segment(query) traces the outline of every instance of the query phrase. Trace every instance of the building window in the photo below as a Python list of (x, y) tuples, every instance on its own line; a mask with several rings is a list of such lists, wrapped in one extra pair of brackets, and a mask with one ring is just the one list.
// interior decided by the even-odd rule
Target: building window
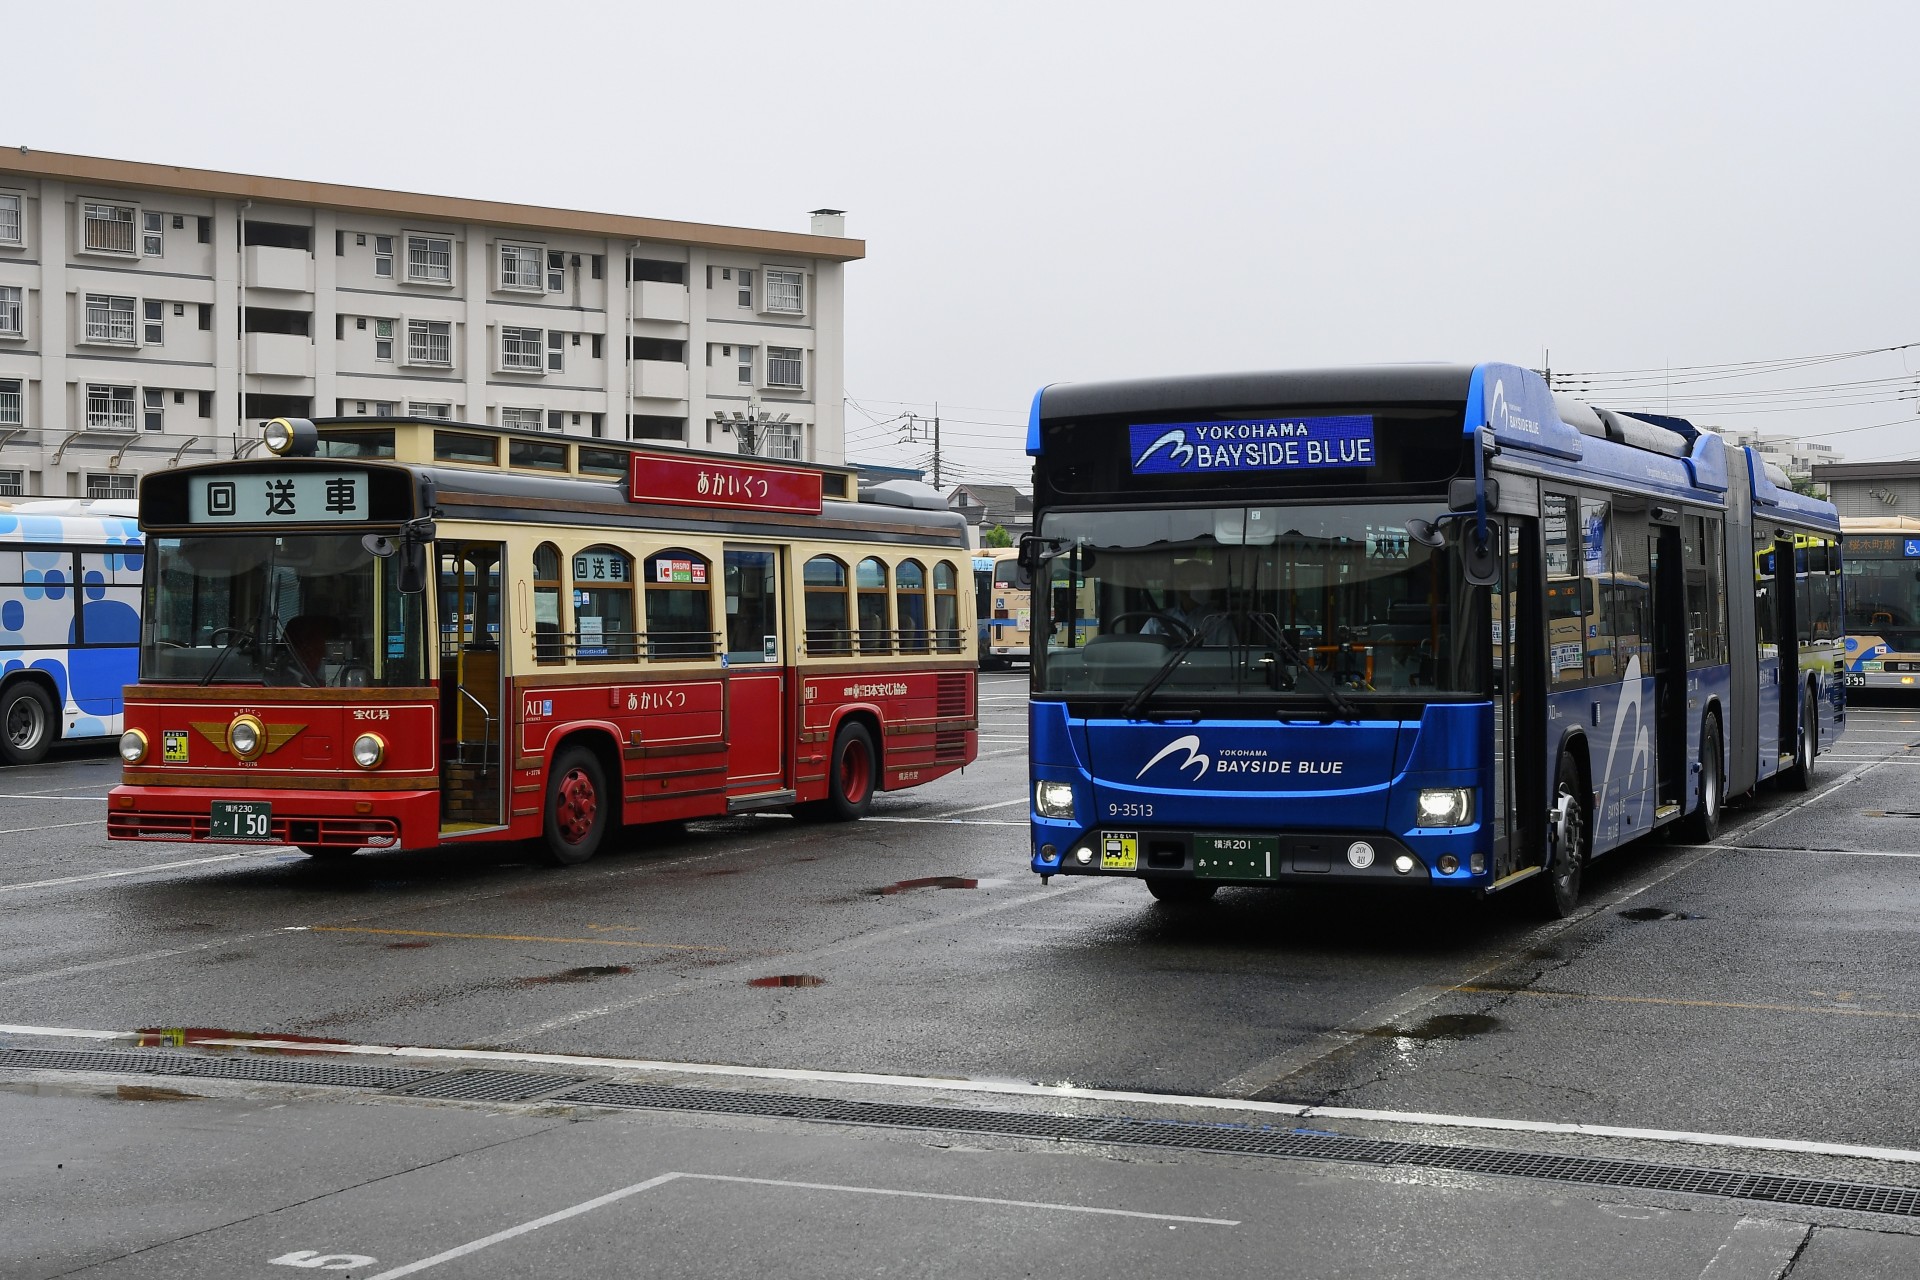
[(374, 275), (378, 278), (392, 279), (394, 273), (393, 266), (393, 247), (394, 237), (375, 235)]
[(763, 424), (761, 435), (763, 456), (785, 460), (800, 460), (801, 425), (797, 423), (770, 421)]
[(130, 386), (113, 386), (89, 384), (87, 388), (87, 427), (92, 430), (120, 432), (132, 432), (134, 428), (134, 389)]
[(136, 252), (134, 237), (134, 211), (133, 207), (83, 202), (83, 244), (85, 251), (135, 256)]
[(24, 471), (17, 469), (0, 470), (0, 497), (18, 497), (25, 496)]
[(539, 430), (543, 427), (545, 415), (541, 409), (536, 407), (504, 406), (500, 409), (501, 417), (502, 428), (526, 430)]
[[(406, 416), (450, 421), (452, 417), (452, 407), (450, 403), (440, 402), (424, 402), (408, 401), (406, 405)], [(391, 405), (376, 406), (381, 409), (381, 417), (391, 414)]]
[(452, 243), (450, 238), (408, 234), (407, 239), (407, 280), (411, 282), (446, 285), (452, 285)]
[(686, 264), (680, 262), (639, 258), (633, 258), (631, 262), (631, 279), (638, 281), (652, 281), (685, 286), (686, 281)]
[(164, 215), (158, 212), (146, 211), (143, 215), (143, 228), (142, 251), (145, 256), (162, 256), (164, 240)]
[(502, 326), (500, 330), (501, 340), (500, 366), (507, 371), (538, 373), (542, 371), (543, 330), (536, 328)]
[(212, 327), (213, 309), (211, 304), (198, 304), (198, 328), (202, 331), (210, 331)]
[(165, 302), (154, 300), (144, 300), (143, 305), (143, 344), (148, 345), (163, 345)]
[(796, 270), (769, 269), (765, 269), (765, 310), (771, 313), (801, 314), (804, 310), (803, 274)]
[(408, 364), (447, 367), (451, 367), (451, 321), (408, 320)]
[(552, 292), (564, 292), (566, 285), (565, 276), (566, 254), (559, 252), (548, 252), (546, 256), (547, 266), (547, 291)]
[(24, 288), (15, 286), (0, 286), (0, 338), (24, 338)]
[[(557, 331), (548, 331), (547, 371), (551, 373), (564, 372), (565, 352), (565, 335)], [(535, 330), (530, 332), (539, 333)]]
[(806, 562), (803, 571), (806, 652), (810, 655), (842, 655), (852, 653), (848, 603), (846, 566), (832, 556), (818, 556)]
[(540, 292), (544, 289), (542, 279), (542, 251), (539, 247), (520, 244), (501, 243), (498, 247), (500, 288), (504, 290)]
[(135, 307), (133, 298), (86, 294), (85, 309), (85, 334), (87, 342), (123, 345), (135, 345)]
[(199, 391), (197, 395), (198, 399), (198, 417), (209, 420), (213, 415), (213, 393), (209, 391)]
[(23, 243), (22, 198), (18, 193), (0, 192), (0, 244), (19, 245)]
[(572, 559), (573, 598), (575, 618), (574, 651), (577, 658), (632, 658), (635, 653), (636, 633), (631, 560), (617, 548), (600, 545), (575, 554)]
[(647, 656), (651, 659), (695, 659), (715, 656), (717, 639), (712, 627), (708, 562), (689, 550), (671, 549), (648, 556), (645, 587)]
[(753, 384), (753, 347), (741, 346), (738, 349), (738, 383), (749, 386)]
[(142, 404), (143, 426), (146, 431), (159, 432), (164, 430), (164, 389), (146, 388), (142, 392)]
[(768, 346), (767, 351), (767, 386), (796, 389), (803, 387), (803, 349)]
[(134, 499), (137, 495), (137, 484), (135, 476), (110, 473), (86, 473), (86, 498), (91, 499)]
[(738, 304), (743, 307), (751, 308), (753, 304), (752, 282), (753, 272), (749, 269), (740, 269), (738, 277)]
[(0, 379), (0, 428), (22, 426), (24, 405), (23, 382), (17, 379)]
[(379, 361), (391, 362), (394, 357), (394, 321), (390, 319), (375, 319), (375, 358)]

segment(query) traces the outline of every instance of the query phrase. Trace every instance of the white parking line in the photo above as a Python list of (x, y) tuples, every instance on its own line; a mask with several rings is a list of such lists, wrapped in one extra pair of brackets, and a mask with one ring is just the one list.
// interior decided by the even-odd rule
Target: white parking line
[(1001, 808), (1024, 805), (1028, 802), (1023, 796), (1014, 799), (984, 804), (938, 814), (928, 815), (928, 819), (944, 819)]
[(955, 825), (975, 825), (1021, 827), (1029, 826), (1029, 822), (1019, 821), (967, 819), (950, 819), (903, 817), (881, 817), (870, 815), (861, 821), (910, 824)]
[(1812, 1224), (1744, 1217), (1737, 1223), (1728, 1237), (1700, 1275), (1700, 1280), (1776, 1280), (1786, 1274), (1812, 1231)]
[(371, 1280), (395, 1280), (531, 1232), (676, 1181), (699, 1181), (995, 1206), (1011, 1208), (1131, 1218), (1163, 1222), (1231, 1227), (1240, 1225), (1239, 1221), (1047, 1202), (1037, 1202), (896, 1189), (694, 1173), (670, 1172), (617, 1190), (409, 1264), (376, 1274)]
[[(0, 885), (0, 893), (58, 886), (91, 881), (132, 876), (175, 869), (287, 853), (286, 848), (277, 848), (247, 850), (202, 858), (107, 871), (29, 882)], [(87, 824), (60, 824), (65, 825), (91, 825)]]

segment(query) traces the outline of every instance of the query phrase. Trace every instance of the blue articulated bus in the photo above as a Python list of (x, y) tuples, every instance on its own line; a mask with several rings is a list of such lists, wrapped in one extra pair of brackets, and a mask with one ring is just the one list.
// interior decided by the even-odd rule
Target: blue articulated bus
[(1839, 658), (1839, 525), (1833, 506), (1795, 494), (1751, 455), (1682, 420), (1605, 411), (1555, 396), (1533, 371), (1486, 363), (1258, 373), (1048, 386), (1035, 397), (1027, 447), (1035, 462), (1036, 525), (1021, 554), (1034, 576), (1031, 723), (1032, 868), (1037, 874), (1140, 877), (1161, 901), (1203, 901), (1222, 885), (1428, 886), (1482, 894), (1524, 885), (1551, 914), (1574, 909), (1587, 860), (1675, 823), (1696, 841), (1714, 838), (1724, 799), (1776, 776), (1803, 788), (1845, 724)]

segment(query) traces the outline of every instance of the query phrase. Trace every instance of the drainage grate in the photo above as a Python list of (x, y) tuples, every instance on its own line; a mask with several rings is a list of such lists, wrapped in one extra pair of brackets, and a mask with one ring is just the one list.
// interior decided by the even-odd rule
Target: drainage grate
[(482, 1069), (440, 1075), (404, 1089), (410, 1096), (442, 1099), (511, 1102), (526, 1101), (552, 1092), (582, 1084), (582, 1077)]
[(1920, 1218), (1920, 1188), (1841, 1182), (1633, 1161), (1362, 1138), (1330, 1133), (1229, 1124), (1061, 1115), (908, 1104), (889, 1104), (793, 1095), (605, 1082), (583, 1083), (576, 1077), (493, 1070), (449, 1072), (288, 1058), (202, 1057), (175, 1053), (21, 1049), (0, 1049), (0, 1068), (224, 1078), (384, 1089), (414, 1096), (493, 1101), (521, 1101), (566, 1090), (549, 1100), (619, 1109), (671, 1110), (1115, 1144), (1292, 1159), (1445, 1169), (1468, 1173), (1683, 1193)]

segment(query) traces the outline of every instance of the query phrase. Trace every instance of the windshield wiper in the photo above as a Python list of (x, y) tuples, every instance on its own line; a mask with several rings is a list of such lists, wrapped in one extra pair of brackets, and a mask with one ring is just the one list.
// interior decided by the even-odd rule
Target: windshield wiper
[(1129, 720), (1140, 718), (1139, 713), (1155, 692), (1161, 687), (1188, 655), (1203, 644), (1204, 625), (1210, 618), (1204, 620), (1176, 645), (1153, 675), (1121, 708), (1121, 715)]
[(1358, 708), (1339, 688), (1329, 676), (1313, 667), (1297, 647), (1288, 639), (1271, 614), (1250, 612), (1246, 615), (1256, 622), (1267, 637), (1288, 661), (1309, 673), (1320, 686), (1329, 705), (1348, 720), (1357, 721), (1361, 718)]

